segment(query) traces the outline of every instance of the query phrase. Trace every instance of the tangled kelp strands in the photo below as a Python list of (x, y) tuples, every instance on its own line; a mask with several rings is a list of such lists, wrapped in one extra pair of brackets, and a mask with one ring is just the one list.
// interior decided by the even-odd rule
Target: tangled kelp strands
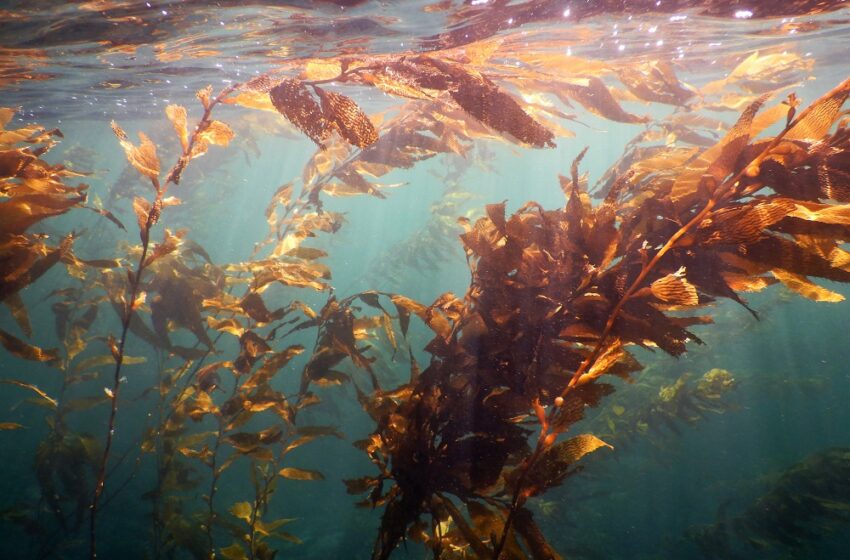
[[(737, 379), (717, 367), (697, 378), (654, 373), (648, 393), (628, 392), (656, 350), (680, 358), (708, 331), (723, 299), (758, 316), (744, 296), (780, 283), (799, 296), (827, 303), (844, 299), (833, 284), (850, 282), (850, 122), (844, 110), (850, 79), (806, 105), (787, 89), (806, 81), (813, 60), (783, 51), (750, 54), (730, 66), (728, 75), (698, 87), (682, 82), (672, 61), (618, 63), (563, 55), (570, 42), (553, 36), (551, 53), (523, 49), (524, 31), (462, 45), (450, 39), (440, 52), (288, 59), (246, 80), (198, 90), (194, 107), (165, 103), (169, 139), (139, 131), (137, 143), (115, 120), (110, 126), (128, 164), (119, 182), (137, 181), (105, 209), (88, 184), (71, 184), (87, 172), (45, 159), (64, 133), (34, 125), (12, 128), (13, 109), (0, 110), (0, 297), (12, 321), (0, 331), (0, 342), (9, 356), (40, 369), (9, 373), (7, 389), (29, 397), (11, 407), (17, 421), (0, 419), (3, 435), (40, 434), (27, 460), (35, 467), (34, 495), (2, 510), (30, 558), (113, 557), (120, 546), (108, 538), (115, 507), (143, 500), (138, 516), (152, 558), (271, 560), (297, 548), (304, 537), (289, 510), (299, 489), (334, 482), (376, 514), (371, 558), (385, 560), (415, 542), (435, 558), (558, 559), (561, 545), (537, 518), (542, 496), (561, 485), (580, 484), (584, 456), (614, 457), (634, 438), (682, 432), (712, 414), (734, 410), (725, 400)], [(315, 148), (297, 178), (273, 182), (260, 237), (238, 258), (221, 262), (190, 227), (174, 227), (174, 213), (198, 205), (198, 163), (233, 151), (243, 119), (262, 111)], [(479, 197), (463, 186), (473, 165), (489, 167), (488, 143), (544, 152), (572, 137), (588, 121), (640, 127), (641, 131), (596, 183), (583, 170), (598, 146), (569, 148), (576, 158), (550, 185), (558, 204), (493, 202), (469, 208)], [(396, 188), (415, 189), (397, 175), (430, 161), (453, 166), (437, 177), (444, 187), (424, 226), (383, 254), (361, 282), (383, 282), (344, 294), (329, 240), (350, 226), (336, 199), (352, 197), (383, 205)], [(708, 554), (724, 558), (729, 535), (767, 546), (784, 538), (803, 543), (844, 506), (826, 496), (846, 469), (846, 451), (834, 451), (793, 470), (762, 503), (775, 504), (776, 515), (759, 518), (759, 504), (735, 522), (698, 533)], [(446, 290), (429, 305), (404, 292), (407, 273), (425, 274), (464, 254), (469, 285), (461, 296)], [(352, 477), (325, 450), (352, 436), (361, 461)], [(47, 311), (26, 299), (28, 287), (42, 289), (50, 278), (59, 278), (48, 294), (52, 333), (30, 321)], [(80, 245), (94, 233), (67, 225), (77, 214), (98, 220), (100, 246)], [(813, 520), (779, 533), (794, 506), (803, 507)], [(633, 113), (625, 102), (669, 107), (664, 118)], [(705, 115), (710, 111), (736, 112), (734, 125)], [(357, 96), (380, 94), (380, 112)], [(245, 196), (232, 187), (227, 204)], [(103, 236), (121, 240), (104, 250)]]
[(834, 448), (814, 454), (783, 472), (764, 494), (759, 497), (739, 515), (728, 519), (721, 517), (714, 525), (692, 529), (688, 537), (698, 545), (705, 558), (724, 559), (750, 558), (754, 555), (767, 558), (779, 557), (783, 554), (791, 554), (803, 558), (815, 553), (812, 548), (827, 535), (845, 531), (850, 520), (850, 472), (850, 448)]

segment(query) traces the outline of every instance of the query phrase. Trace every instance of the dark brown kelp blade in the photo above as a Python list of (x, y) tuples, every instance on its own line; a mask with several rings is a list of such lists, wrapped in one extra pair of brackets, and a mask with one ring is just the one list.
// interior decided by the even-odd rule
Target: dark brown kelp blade
[(450, 93), (453, 99), (466, 111), (477, 119), (498, 131), (510, 134), (519, 140), (538, 148), (555, 147), (554, 134), (529, 116), (512, 97), (500, 89), (491, 81), (485, 77), (478, 78), (468, 75), (462, 75)]
[(345, 140), (350, 144), (360, 148), (365, 148), (375, 143), (378, 139), (377, 132), (365, 113), (350, 98), (340, 94), (315, 87), (321, 102), (321, 107), (327, 119), (333, 122)]
[(269, 91), (269, 97), (276, 109), (285, 117), (319, 146), (324, 148), (324, 143), (332, 133), (333, 123), (325, 115), (322, 109), (309, 92), (303, 83), (294, 79), (284, 79)]
[[(414, 88), (420, 89), (424, 98), (430, 97), (424, 90), (447, 91), (454, 101), (465, 111), (483, 123), (502, 133), (509, 134), (520, 141), (538, 148), (547, 147), (554, 147), (554, 134), (527, 114), (513, 97), (498, 87), (495, 83), (485, 76), (470, 73), (461, 66), (426, 56), (394, 62), (379, 71), (389, 80), (400, 83), (405, 91)], [(391, 88), (389, 93), (397, 93)]]

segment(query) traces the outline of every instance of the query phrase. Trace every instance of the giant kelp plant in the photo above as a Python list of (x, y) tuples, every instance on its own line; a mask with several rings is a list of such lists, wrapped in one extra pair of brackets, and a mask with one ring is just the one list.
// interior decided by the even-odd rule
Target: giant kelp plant
[[(369, 437), (356, 443), (377, 470), (344, 482), (349, 493), (366, 496), (358, 505), (382, 510), (372, 558), (388, 559), (404, 540), (423, 543), (436, 558), (559, 558), (559, 554), (536, 522), (528, 501), (567, 481), (583, 456), (619, 442), (602, 434), (575, 433), (588, 408), (597, 406), (616, 389), (603, 375), (630, 380), (642, 370), (632, 348), (658, 349), (679, 357), (711, 322), (714, 303), (727, 298), (751, 310), (741, 295), (779, 282), (811, 300), (839, 301), (842, 296), (812, 282), (811, 277), (850, 282), (850, 259), (842, 244), (850, 234), (850, 135), (843, 109), (850, 87), (848, 80), (803, 109), (794, 93), (778, 98), (809, 71), (809, 61), (787, 52), (751, 55), (725, 78), (698, 89), (680, 82), (671, 63), (613, 64), (521, 49), (528, 36), (515, 34), (427, 54), (352, 56), (292, 61), (214, 95), (211, 87), (199, 90), (200, 118), (190, 126), (190, 110), (172, 103), (165, 111), (177, 137), (175, 162), (167, 171), (160, 164), (161, 148), (142, 132), (137, 146), (117, 123), (111, 125), (131, 167), (150, 187), (131, 201), (138, 231), (113, 254), (84, 259), (73, 253), (74, 231), (55, 245), (29, 229), (75, 208), (92, 210), (122, 230), (125, 224), (111, 211), (86, 201), (87, 186), (66, 184), (81, 173), (42, 159), (62, 133), (34, 126), (1, 132), (2, 297), (25, 338), (50, 339), (31, 327), (21, 291), (61, 262), (71, 280), (50, 294), (60, 350), (45, 349), (2, 330), (0, 341), (12, 355), (52, 367), (58, 374), (44, 390), (29, 378), (5, 380), (48, 408), (47, 431), (32, 457), (40, 497), (4, 510), (3, 517), (29, 536), (30, 558), (79, 557), (84, 539), (90, 559), (103, 555), (103, 509), (135, 491), (148, 503), (151, 558), (272, 559), (284, 542), (301, 542), (272, 503), (282, 479), (306, 483), (336, 477), (331, 463), (306, 465), (297, 450), (321, 437), (348, 437), (340, 428), (311, 421), (310, 409), (341, 394), (331, 387), (348, 384), (374, 427)], [(373, 180), (442, 155), (472, 159), (475, 143), (498, 139), (529, 148), (549, 148), (573, 133), (559, 123), (579, 121), (552, 101), (608, 120), (645, 127), (590, 193), (581, 168), (585, 147), (559, 182), (565, 203), (552, 209), (531, 200), (510, 214), (506, 202), (487, 204), (479, 219), (457, 221), (471, 279), (463, 297), (446, 292), (430, 305), (379, 289), (337, 294), (325, 250), (305, 244), (344, 228), (344, 215), (328, 209), (327, 197), (364, 195), (385, 199), (393, 186)], [(299, 180), (280, 185), (264, 212), (269, 231), (240, 262), (217, 264), (187, 229), (170, 230), (168, 212), (192, 192), (176, 188), (213, 144), (226, 148), (235, 137), (233, 128), (212, 116), (232, 105), (278, 114), (317, 145)], [(672, 380), (634, 415), (618, 416), (619, 434), (637, 433), (654, 421), (675, 427), (713, 409), (734, 383), (729, 373), (715, 369), (695, 384)], [(427, 234), (408, 242), (402, 259), (437, 260), (421, 244), (447, 243), (465, 165), (458, 165)], [(376, 90), (407, 101), (371, 118), (342, 88)], [(626, 111), (622, 99), (669, 105), (677, 111), (658, 121)], [(155, 381), (128, 397), (130, 366), (155, 372)], [(732, 127), (697, 112), (718, 108), (741, 113)], [(407, 364), (403, 382), (376, 366), (397, 357)], [(137, 414), (145, 426), (118, 445), (116, 434)], [(95, 434), (77, 411), (105, 418)], [(2, 422), (2, 430), (22, 430), (21, 423)], [(4, 128), (14, 112), (0, 112)]]

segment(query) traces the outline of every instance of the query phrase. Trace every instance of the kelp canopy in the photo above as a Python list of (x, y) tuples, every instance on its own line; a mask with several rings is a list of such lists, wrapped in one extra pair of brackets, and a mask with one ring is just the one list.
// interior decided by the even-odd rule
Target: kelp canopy
[[(8, 441), (2, 481), (15, 481), (0, 508), (6, 557), (247, 559), (352, 557), (517, 558), (653, 557), (610, 535), (594, 513), (619, 502), (603, 492), (626, 492), (630, 455), (643, 471), (664, 468), (683, 478), (672, 441), (763, 405), (761, 388), (807, 379), (826, 384), (814, 371), (749, 372), (737, 370), (728, 324), (765, 318), (789, 298), (839, 303), (850, 276), (850, 129), (846, 109), (850, 78), (816, 70), (830, 67), (829, 50), (805, 51), (794, 39), (840, 36), (845, 27), (827, 2), (740, 7), (724, 3), (580, 4), (493, 1), (414, 3), (424, 27), (411, 38), (405, 14), (376, 12), (367, 2), (320, 2), (271, 7), (89, 2), (49, 16), (38, 3), (24, 5), (2, 24), (6, 108), (0, 111), (0, 322), (4, 388), (0, 432)], [(737, 558), (752, 546), (768, 556), (842, 546), (847, 504), (846, 449), (817, 453), (787, 472), (750, 506), (727, 516), (728, 479), (665, 532), (665, 557)], [(742, 26), (741, 43), (722, 49), (714, 26)], [(682, 39), (694, 19), (707, 27)], [(744, 386), (743, 407), (730, 397)]]

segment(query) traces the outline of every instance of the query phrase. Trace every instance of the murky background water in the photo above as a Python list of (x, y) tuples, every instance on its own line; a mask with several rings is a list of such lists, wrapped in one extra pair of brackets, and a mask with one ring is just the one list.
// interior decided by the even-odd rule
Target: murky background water
[[(188, 108), (190, 132), (203, 110), (194, 93), (211, 83), (213, 94), (261, 75), (315, 81), (350, 98), (368, 115), (382, 139), (407, 118), (446, 124), (411, 149), (409, 161), (388, 158), (362, 176), (376, 187), (332, 173), (359, 150), (335, 135), (325, 152), (274, 109), (266, 90), (212, 112), (233, 131), (233, 140), (187, 163), (181, 182), (167, 191), (183, 203), (165, 209), (150, 238), (159, 244), (165, 227), (191, 241), (147, 271), (139, 313), (154, 338), (128, 333), (122, 369), (114, 435), (98, 517), (98, 557), (111, 558), (245, 558), (341, 558), (369, 558), (381, 523), (382, 508), (357, 507), (342, 481), (375, 474), (367, 455), (353, 445), (376, 429), (356, 393), (369, 391), (368, 377), (348, 360), (324, 368), (336, 372), (313, 389), (322, 402), (299, 411), (280, 446), (306, 435), (323, 435), (280, 460), (215, 443), (216, 415), (183, 415), (180, 387), (198, 388), (198, 368), (246, 354), (237, 336), (250, 327), (268, 337), (272, 325), (221, 304), (185, 311), (205, 298), (241, 297), (263, 266), (251, 269), (281, 238), (262, 246), (283, 206), (270, 219), (266, 209), (280, 186), (291, 182), (298, 211), (333, 217), (333, 225), (313, 229), (303, 244), (327, 254), (303, 259), (321, 273), (313, 287), (280, 281), (259, 292), (270, 311), (298, 300), (318, 313), (329, 300), (371, 290), (404, 295), (427, 305), (447, 291), (463, 296), (470, 281), (457, 218), (478, 219), (488, 204), (504, 201), (509, 215), (531, 199), (549, 210), (565, 204), (557, 175), (570, 176), (570, 162), (588, 145), (581, 169), (591, 189), (642, 132), (653, 146), (709, 147), (759, 93), (773, 92), (772, 104), (794, 91), (804, 107), (847, 77), (850, 25), (841, 2), (689, 2), (608, 3), (476, 0), (461, 2), (73, 2), (10, 2), (0, 12), (0, 106), (17, 109), (4, 128), (8, 131), (33, 123), (60, 131), (42, 160), (86, 175), (61, 178), (67, 185), (88, 184), (87, 199), (66, 213), (42, 220), (25, 230), (38, 239), (37, 257), (74, 231), (73, 252), (79, 260), (120, 259), (107, 266), (60, 262), (21, 289), (0, 311), (0, 328), (14, 338), (0, 352), (0, 375), (6, 383), (0, 393), (0, 422), (16, 424), (0, 431), (0, 555), (4, 558), (89, 558), (89, 507), (108, 424), (113, 371), (108, 336), (120, 341), (122, 324), (114, 306), (140, 253), (133, 197), (153, 198), (150, 181), (130, 165), (109, 124), (114, 119), (137, 145), (140, 130), (156, 144), (163, 178), (182, 150), (164, 109), (173, 104)], [(723, 301), (708, 308), (715, 323), (694, 329), (705, 345), (691, 344), (679, 359), (641, 349), (635, 353), (645, 367), (630, 384), (615, 379), (616, 392), (572, 431), (593, 433), (615, 446), (586, 457), (583, 470), (528, 504), (552, 546), (566, 558), (841, 558), (850, 545), (848, 476), (850, 433), (847, 304), (809, 301), (778, 284), (746, 298), (760, 321), (739, 305)], [(413, 101), (357, 81), (333, 81), (339, 71), (371, 59), (389, 64), (423, 54), (481, 72), (518, 100), (526, 111), (554, 132), (555, 147), (535, 148), (439, 99)], [(408, 381), (411, 354), (424, 370), (431, 331), (414, 317), (406, 338), (396, 322), (391, 340), (378, 323), (363, 324), (376, 357), (373, 368), (387, 391)], [(290, 520), (256, 538), (269, 548), (252, 550), (243, 538), (262, 470), (285, 466), (323, 474), (321, 481), (271, 475), (275, 491), (262, 514), (265, 521)], [(304, 368), (321, 345), (314, 325), (304, 325), (290, 335), (266, 339), (276, 353), (295, 343), (305, 347), (269, 385), (294, 403)], [(623, 70), (661, 61), (688, 93), (680, 104), (653, 102), (625, 87)], [(685, 374), (689, 388), (714, 367), (730, 372), (736, 383), (715, 402), (665, 409), (660, 395)], [(626, 118), (592, 96), (583, 103), (534, 72), (557, 75), (559, 81), (602, 79)], [(755, 520), (728, 548), (699, 531), (743, 515)], [(238, 378), (222, 370), (208, 395), (222, 408)], [(286, 422), (258, 408), (257, 417), (229, 432), (260, 430)], [(55, 360), (22, 360), (18, 343), (58, 351)], [(423, 558), (435, 554), (413, 539), (399, 546), (393, 557)], [(215, 529), (208, 532), (211, 473), (232, 457), (215, 484)], [(95, 307), (98, 314), (69, 340), (76, 319)], [(445, 558), (477, 557), (474, 550), (445, 548)], [(110, 211), (122, 227), (81, 206)], [(810, 503), (826, 487), (833, 501)], [(824, 281), (826, 288), (846, 295), (846, 286)], [(236, 318), (241, 324), (229, 331), (220, 321)], [(193, 348), (180, 356), (169, 346)], [(395, 307), (381, 299), (397, 322)]]

